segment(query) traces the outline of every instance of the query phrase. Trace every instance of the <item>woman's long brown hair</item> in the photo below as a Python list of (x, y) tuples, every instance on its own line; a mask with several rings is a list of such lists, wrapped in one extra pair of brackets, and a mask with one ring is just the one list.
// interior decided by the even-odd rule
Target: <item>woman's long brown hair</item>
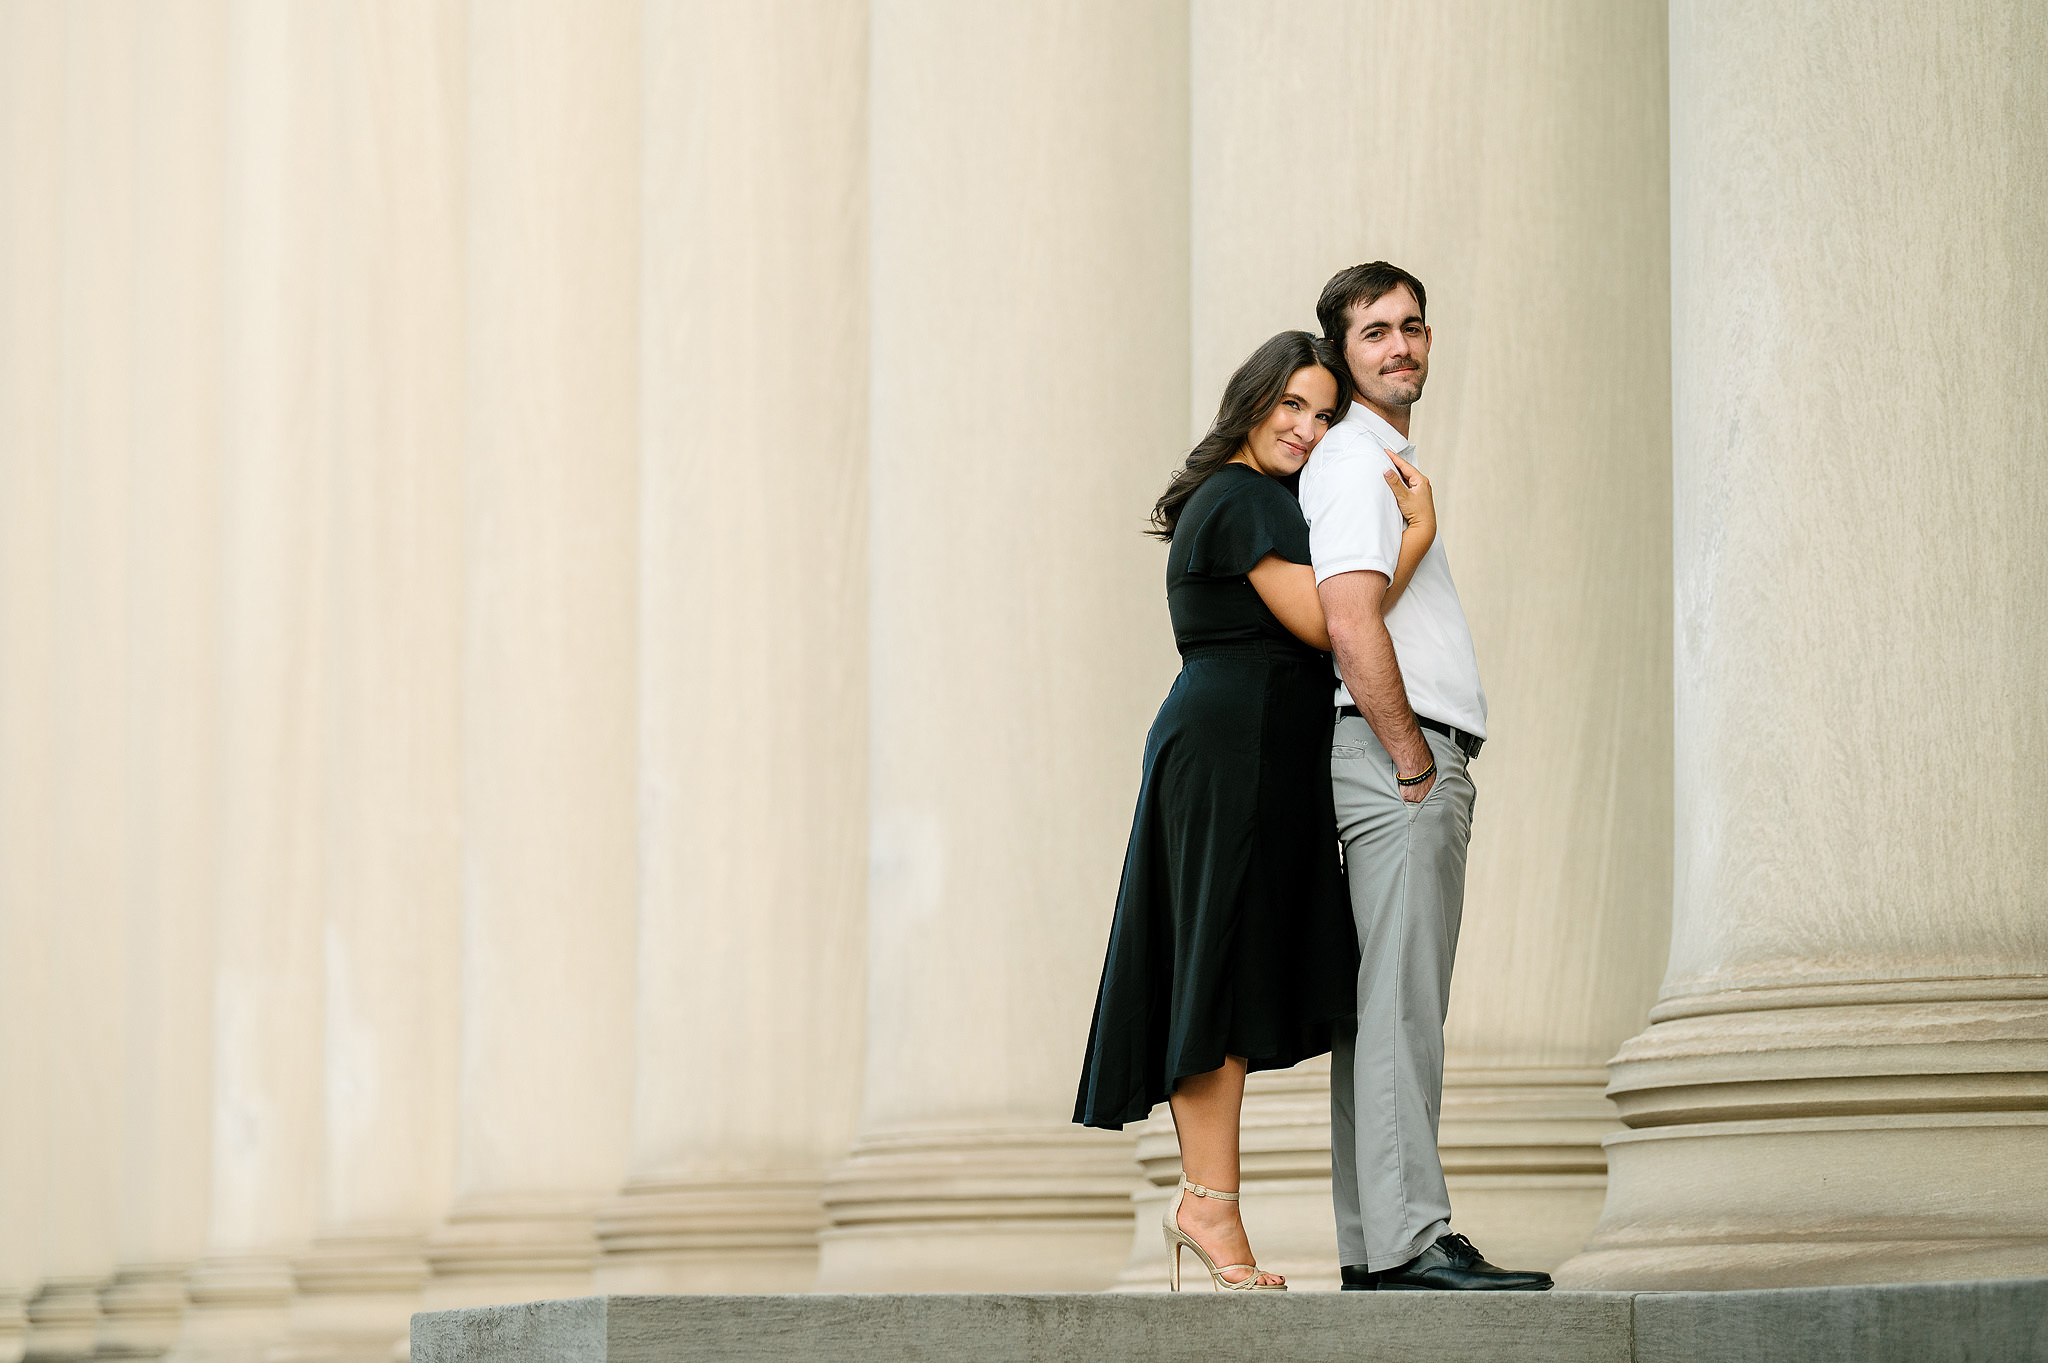
[(1319, 366), (1329, 371), (1337, 381), (1338, 403), (1332, 421), (1341, 419), (1351, 399), (1351, 383), (1337, 345), (1296, 329), (1277, 334), (1259, 346), (1228, 380), (1212, 427), (1187, 455), (1183, 467), (1175, 472), (1151, 512), (1152, 535), (1170, 543), (1183, 505), (1204, 482), (1241, 451), (1250, 432), (1266, 419), (1285, 394), (1287, 382), (1300, 369)]

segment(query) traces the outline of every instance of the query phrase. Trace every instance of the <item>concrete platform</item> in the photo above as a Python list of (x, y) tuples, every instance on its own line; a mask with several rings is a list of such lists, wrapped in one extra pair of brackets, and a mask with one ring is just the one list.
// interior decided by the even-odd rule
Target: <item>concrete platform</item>
[(2048, 1363), (2048, 1278), (1706, 1293), (1387, 1294), (1301, 1292), (1246, 1298), (1210, 1294), (610, 1296), (416, 1315), (412, 1327), (412, 1363), (1016, 1363), (1196, 1363), (1248, 1359), (1269, 1363), (1759, 1363)]

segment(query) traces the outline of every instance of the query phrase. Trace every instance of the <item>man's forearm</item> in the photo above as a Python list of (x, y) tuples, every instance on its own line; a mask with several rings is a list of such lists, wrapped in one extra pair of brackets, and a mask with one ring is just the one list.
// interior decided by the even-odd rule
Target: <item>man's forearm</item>
[(1322, 584), (1324, 606), (1339, 672), (1357, 708), (1403, 774), (1423, 771), (1433, 758), (1414, 718), (1391, 639), (1378, 606), (1385, 593), (1385, 579), (1375, 572), (1345, 573)]

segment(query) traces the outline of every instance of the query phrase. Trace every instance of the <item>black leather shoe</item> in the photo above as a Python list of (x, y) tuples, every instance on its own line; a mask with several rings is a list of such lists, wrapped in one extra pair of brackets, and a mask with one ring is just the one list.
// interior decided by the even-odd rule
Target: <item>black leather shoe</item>
[(1362, 1266), (1342, 1266), (1343, 1290), (1460, 1290), (1543, 1291), (1552, 1289), (1553, 1281), (1547, 1273), (1501, 1269), (1485, 1260), (1466, 1237), (1452, 1232), (1440, 1237), (1413, 1260), (1394, 1268), (1373, 1273)]

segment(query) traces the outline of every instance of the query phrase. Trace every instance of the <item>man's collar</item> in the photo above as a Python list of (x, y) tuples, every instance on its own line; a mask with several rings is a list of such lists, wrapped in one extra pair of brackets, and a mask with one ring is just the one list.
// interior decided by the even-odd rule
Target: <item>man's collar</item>
[(1383, 417), (1362, 400), (1354, 398), (1344, 419), (1345, 424), (1357, 420), (1384, 447), (1396, 453), (1413, 450), (1413, 443), (1398, 431)]

